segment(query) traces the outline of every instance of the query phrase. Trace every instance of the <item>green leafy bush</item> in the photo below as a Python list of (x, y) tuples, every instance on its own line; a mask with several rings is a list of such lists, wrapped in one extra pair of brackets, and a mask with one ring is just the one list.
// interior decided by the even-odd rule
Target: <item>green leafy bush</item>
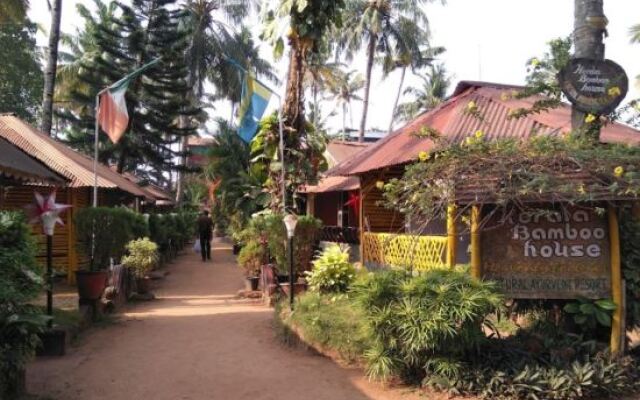
[(158, 251), (158, 246), (146, 237), (141, 239), (131, 241), (126, 246), (128, 253), (123, 259), (122, 262), (124, 266), (133, 270), (138, 277), (142, 278), (152, 269), (156, 266), (159, 260)]
[(147, 221), (142, 215), (125, 208), (113, 208), (100, 207), (96, 208), (85, 208), (78, 210), (75, 221), (79, 246), (81, 251), (88, 255), (92, 255), (93, 236), (95, 232), (95, 249), (92, 269), (106, 268), (109, 264), (112, 257), (117, 263), (124, 256), (126, 249), (126, 244), (132, 240), (149, 236), (149, 231)]
[(242, 247), (238, 256), (238, 263), (245, 271), (245, 276), (257, 276), (260, 270), (260, 266), (264, 263), (266, 256), (266, 248), (256, 240), (250, 240), (246, 245)]
[(325, 250), (313, 263), (313, 268), (311, 272), (306, 272), (307, 280), (312, 290), (322, 292), (320, 293), (346, 292), (354, 280), (356, 273), (354, 266), (349, 261), (349, 254), (348, 250), (343, 250), (337, 245), (332, 245)]
[(626, 285), (626, 303), (627, 327), (631, 329), (640, 327), (640, 222), (635, 222), (630, 214), (626, 213), (620, 221), (621, 262), (623, 275)]
[(310, 270), (312, 261), (320, 230), (322, 227), (322, 221), (311, 216), (299, 216), (296, 226), (294, 244), (294, 256), (296, 272), (300, 273), (305, 272)]
[[(611, 328), (612, 314), (617, 307), (615, 303), (609, 299), (592, 300), (581, 298), (576, 301), (568, 303), (564, 306), (563, 310), (573, 316), (573, 320), (580, 328), (584, 334), (594, 337), (599, 327)], [(605, 334), (609, 333), (611, 329), (605, 329)]]
[(474, 280), (465, 272), (453, 270), (434, 270), (416, 277), (410, 277), (400, 271), (387, 271), (369, 275), (358, 283), (354, 290), (355, 298), (367, 312), (368, 319), (375, 336), (375, 346), (366, 353), (369, 375), (376, 378), (386, 378), (395, 375), (414, 382), (424, 377), (426, 364), (431, 359), (439, 357), (463, 357), (476, 351), (487, 340), (482, 328), (488, 315), (497, 311), (502, 306), (502, 298), (495, 286), (491, 283)]
[(0, 398), (14, 398), (19, 388), (18, 384), (20, 373), (25, 367), (28, 360), (32, 357), (39, 340), (37, 334), (43, 330), (48, 320), (37, 307), (30, 306), (25, 303), (36, 297), (42, 289), (43, 281), (41, 277), (42, 272), (35, 261), (36, 245), (30, 233), (30, 228), (26, 223), (23, 214), (14, 212), (0, 212)]

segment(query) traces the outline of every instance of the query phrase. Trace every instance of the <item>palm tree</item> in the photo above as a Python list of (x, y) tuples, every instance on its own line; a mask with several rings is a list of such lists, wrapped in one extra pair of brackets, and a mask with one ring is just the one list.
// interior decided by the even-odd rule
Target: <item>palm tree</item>
[(10, 23), (14, 23), (22, 21), (25, 17), (29, 6), (29, 0), (2, 0), (0, 3), (0, 24)]
[(314, 126), (318, 126), (320, 114), (320, 97), (321, 92), (328, 90), (330, 87), (338, 85), (341, 81), (344, 74), (340, 69), (343, 65), (339, 63), (329, 63), (324, 60), (319, 60), (308, 65), (306, 71), (304, 78), (304, 86), (311, 89), (312, 102), (311, 103), (313, 112), (311, 121)]
[(429, 48), (428, 50), (420, 51), (414, 54), (407, 52), (402, 53), (390, 63), (385, 64), (383, 69), (384, 75), (383, 79), (389, 76), (394, 70), (401, 69), (401, 78), (398, 87), (398, 89), (392, 110), (388, 132), (391, 133), (394, 127), (396, 112), (403, 89), (406, 76), (407, 69), (410, 68), (414, 74), (419, 70), (431, 64), (436, 56), (444, 52), (446, 50), (442, 47), (437, 47), (433, 48)]
[[(634, 43), (640, 43), (640, 24), (638, 24), (633, 26), (630, 30), (631, 42)], [(640, 89), (640, 75), (636, 75), (636, 84)]]
[(51, 25), (49, 35), (49, 42), (47, 50), (47, 63), (44, 78), (44, 87), (42, 107), (42, 113), (41, 130), (49, 136), (51, 131), (53, 108), (53, 99), (55, 86), (58, 57), (58, 46), (60, 38), (60, 28), (62, 8), (62, 0), (53, 0), (51, 11)]
[(341, 108), (342, 112), (342, 116), (343, 136), (347, 137), (346, 119), (347, 111), (348, 109), (351, 116), (351, 105), (353, 101), (362, 101), (362, 98), (357, 93), (361, 91), (365, 84), (364, 79), (361, 74), (354, 70), (348, 72), (342, 73), (340, 79), (333, 84), (328, 86), (328, 90), (331, 95), (331, 99), (336, 103), (336, 108)]
[(418, 88), (414, 87), (408, 87), (404, 92), (405, 95), (410, 95), (414, 97), (412, 101), (401, 104), (397, 107), (395, 117), (401, 121), (405, 122), (410, 120), (422, 112), (428, 111), (434, 108), (444, 100), (451, 81), (443, 65), (431, 65), (426, 75), (419, 75), (422, 81), (422, 86)]
[(365, 42), (367, 62), (365, 80), (365, 88), (363, 110), (359, 133), (359, 141), (363, 141), (368, 114), (371, 79), (376, 53), (382, 53), (385, 64), (394, 54), (417, 53), (428, 37), (428, 19), (420, 7), (431, 0), (355, 0), (347, 3), (347, 7), (345, 11), (345, 26), (355, 28), (343, 30), (338, 36), (338, 53), (346, 52), (348, 58), (352, 58)]

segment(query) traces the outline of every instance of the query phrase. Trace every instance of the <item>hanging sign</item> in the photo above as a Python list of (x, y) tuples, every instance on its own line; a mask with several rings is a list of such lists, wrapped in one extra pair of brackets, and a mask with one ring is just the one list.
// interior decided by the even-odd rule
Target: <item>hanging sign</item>
[(610, 254), (608, 225), (605, 217), (596, 214), (593, 210), (573, 207), (568, 207), (561, 210), (551, 210), (521, 211), (510, 214), (506, 221), (500, 221), (495, 216), (488, 224), (495, 227), (484, 230), (482, 234), (482, 269), (484, 278), (497, 281), (508, 298), (530, 298), (567, 299), (581, 297), (596, 299), (611, 297)]
[(578, 110), (596, 115), (601, 115), (613, 112), (626, 96), (629, 84), (627, 75), (621, 66), (610, 60), (601, 60), (582, 58), (576, 58), (571, 60), (567, 66), (560, 71), (558, 78), (562, 90), (569, 100)]

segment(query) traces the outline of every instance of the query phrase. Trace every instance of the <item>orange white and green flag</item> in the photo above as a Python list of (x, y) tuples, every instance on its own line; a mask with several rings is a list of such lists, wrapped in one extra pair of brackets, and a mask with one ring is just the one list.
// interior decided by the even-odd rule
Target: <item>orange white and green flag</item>
[(119, 141), (128, 128), (129, 118), (125, 96), (130, 83), (145, 70), (158, 62), (158, 58), (131, 73), (101, 92), (99, 96), (98, 119), (99, 124), (114, 144)]

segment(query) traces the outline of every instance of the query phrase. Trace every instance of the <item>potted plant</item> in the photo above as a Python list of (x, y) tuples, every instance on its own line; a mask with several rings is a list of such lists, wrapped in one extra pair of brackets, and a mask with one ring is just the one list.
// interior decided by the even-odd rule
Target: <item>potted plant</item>
[(157, 264), (159, 260), (158, 246), (147, 237), (132, 241), (127, 244), (128, 255), (123, 258), (122, 262), (125, 267), (132, 271), (136, 278), (136, 284), (139, 294), (145, 294), (149, 292), (149, 279), (147, 275)]
[(241, 250), (238, 257), (238, 263), (244, 270), (246, 278), (245, 285), (246, 283), (246, 289), (253, 291), (258, 290), (260, 267), (266, 254), (265, 247), (256, 240), (249, 240)]

